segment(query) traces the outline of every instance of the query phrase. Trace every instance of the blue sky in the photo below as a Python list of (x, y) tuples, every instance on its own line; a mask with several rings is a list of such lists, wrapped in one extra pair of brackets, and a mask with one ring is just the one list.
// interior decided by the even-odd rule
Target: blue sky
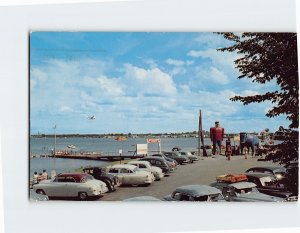
[[(266, 128), (275, 131), (281, 125), (289, 125), (284, 116), (275, 118), (268, 118), (264, 115), (272, 105), (269, 102), (244, 106), (239, 102), (233, 102), (228, 99), (235, 95), (252, 95), (276, 89), (276, 85), (272, 83), (263, 85), (255, 84), (247, 79), (237, 80), (239, 73), (234, 67), (234, 61), (239, 55), (232, 53), (217, 52), (217, 48), (231, 45), (222, 36), (211, 33), (149, 33), (139, 32), (135, 33), (91, 32), (32, 32), (30, 36), (30, 121), (31, 133), (53, 133), (53, 126), (57, 125), (57, 133), (139, 133), (182, 132), (197, 130), (199, 108), (202, 110), (204, 130), (209, 130), (216, 120), (220, 121), (226, 132), (259, 132)], [(89, 120), (88, 116), (95, 115), (96, 120)]]

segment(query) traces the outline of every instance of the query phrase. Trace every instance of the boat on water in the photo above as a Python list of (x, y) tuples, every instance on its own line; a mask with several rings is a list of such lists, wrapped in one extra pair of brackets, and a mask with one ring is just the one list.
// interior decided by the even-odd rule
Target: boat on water
[(71, 144), (71, 145), (66, 146), (70, 149), (76, 149), (76, 146)]

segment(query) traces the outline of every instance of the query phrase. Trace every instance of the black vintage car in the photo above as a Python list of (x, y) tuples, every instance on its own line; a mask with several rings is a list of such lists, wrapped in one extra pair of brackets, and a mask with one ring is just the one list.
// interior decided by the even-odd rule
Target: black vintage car
[(150, 162), (151, 165), (154, 166), (161, 168), (164, 173), (168, 173), (172, 170), (171, 169), (168, 163), (165, 159), (161, 157), (157, 157), (149, 156), (150, 157), (146, 157), (139, 159), (142, 161), (146, 161)]
[(189, 158), (186, 156), (182, 155), (177, 152), (163, 152), (163, 154), (167, 157), (175, 160), (180, 164), (186, 164), (190, 162)]
[(289, 199), (294, 200), (293, 193), (288, 190), (284, 185), (274, 178), (274, 176), (270, 174), (253, 172), (251, 173), (245, 173), (249, 182), (255, 183), (257, 185), (256, 188), (257, 188), (259, 192), (272, 196), (280, 197), (289, 200)]
[(106, 185), (110, 193), (116, 190), (116, 186), (117, 188), (120, 184), (118, 177), (110, 174), (107, 174), (104, 168), (100, 167), (85, 167), (83, 170), (83, 172), (87, 173), (93, 176), (94, 178), (104, 182)]
[(247, 170), (246, 173), (253, 173), (251, 172), (258, 173), (263, 173), (267, 174), (272, 175), (279, 181), (283, 179), (285, 175), (286, 171), (286, 168), (281, 166), (261, 166), (257, 167), (253, 167)]

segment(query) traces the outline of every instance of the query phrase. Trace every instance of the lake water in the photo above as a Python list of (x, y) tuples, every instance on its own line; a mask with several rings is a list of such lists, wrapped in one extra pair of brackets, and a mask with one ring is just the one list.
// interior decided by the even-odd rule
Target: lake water
[[(75, 137), (73, 138), (56, 138), (56, 150), (71, 150), (66, 147), (71, 144), (76, 146), (76, 151), (103, 152), (103, 153), (118, 154), (120, 149), (125, 154), (129, 154), (134, 152), (136, 144), (146, 144), (146, 138), (130, 138), (125, 141), (117, 141), (112, 138), (101, 138)], [(52, 170), (56, 170), (58, 172), (64, 172), (71, 171), (77, 168), (87, 166), (96, 166), (105, 164), (107, 162), (103, 161), (80, 160), (74, 159), (46, 158), (32, 158), (30, 161), (30, 176), (32, 176), (35, 171), (40, 172), (45, 168), (48, 173)], [(198, 146), (198, 138), (161, 138), (161, 146), (163, 151), (170, 151), (174, 147), (179, 147), (183, 150), (192, 151), (196, 151)], [(30, 153), (39, 155), (42, 154), (49, 154), (49, 151), (54, 148), (54, 138), (30, 138)], [(158, 151), (158, 143), (150, 143), (147, 150), (153, 153)], [(211, 145), (210, 139), (205, 139), (205, 145)]]

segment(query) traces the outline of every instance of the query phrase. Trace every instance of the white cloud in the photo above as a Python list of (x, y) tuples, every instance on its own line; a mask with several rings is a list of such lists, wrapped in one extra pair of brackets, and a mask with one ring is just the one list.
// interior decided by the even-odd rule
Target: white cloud
[(35, 90), (33, 89), (39, 85), (39, 83), (41, 83), (47, 81), (48, 76), (46, 72), (42, 71), (43, 70), (36, 68), (34, 68), (30, 70), (30, 89), (33, 90)]
[(151, 69), (157, 68), (158, 66), (158, 64), (152, 59), (147, 59), (146, 58), (145, 63), (148, 64)]
[(197, 75), (200, 79), (201, 77), (201, 81), (204, 80), (210, 81), (216, 83), (223, 85), (229, 83), (229, 79), (225, 73), (219, 70), (215, 67), (209, 67), (209, 69), (205, 69), (202, 67), (198, 68)]
[(165, 62), (168, 64), (177, 66), (181, 66), (185, 65), (185, 62), (181, 60), (178, 60), (169, 58), (169, 60), (168, 58)]
[(67, 106), (61, 106), (59, 110), (61, 112), (73, 112), (73, 109), (71, 107)]
[(186, 70), (185, 66), (189, 66), (193, 64), (195, 62), (192, 60), (188, 60), (186, 61), (174, 59), (169, 58), (164, 62), (166, 63), (173, 66), (173, 67), (169, 73), (173, 76), (180, 74), (184, 74), (187, 72), (187, 68)]
[(100, 91), (102, 91), (109, 96), (121, 96), (123, 93), (122, 87), (120, 85), (118, 79), (114, 78), (107, 78), (106, 76), (102, 76), (96, 79), (99, 84)]
[[(126, 81), (127, 86), (127, 90), (131, 92), (131, 93), (135, 93), (143, 95), (164, 95), (168, 96), (172, 95), (176, 95), (176, 87), (170, 75), (162, 71), (158, 68), (149, 69), (145, 69), (134, 66), (130, 64), (125, 64), (125, 73), (124, 77)], [(124, 81), (121, 82), (124, 83)]]
[(192, 50), (187, 53), (187, 55), (196, 58), (207, 58), (211, 60), (212, 64), (219, 67), (220, 66), (224, 66), (228, 68), (235, 69), (235, 65), (234, 61), (240, 57), (242, 56), (232, 52), (224, 52), (218, 51), (215, 49), (208, 49), (206, 50)]
[(230, 44), (230, 42), (221, 35), (220, 35), (213, 33), (199, 33), (199, 35), (194, 39), (198, 44), (202, 46), (205, 45), (210, 48), (217, 48), (226, 46)]
[(252, 90), (245, 90), (239, 95), (244, 96), (250, 96), (259, 95), (260, 93), (256, 91)]
[(185, 68), (180, 66), (177, 66), (173, 68), (170, 72), (171, 75), (174, 76), (180, 74), (185, 74), (187, 72)]

